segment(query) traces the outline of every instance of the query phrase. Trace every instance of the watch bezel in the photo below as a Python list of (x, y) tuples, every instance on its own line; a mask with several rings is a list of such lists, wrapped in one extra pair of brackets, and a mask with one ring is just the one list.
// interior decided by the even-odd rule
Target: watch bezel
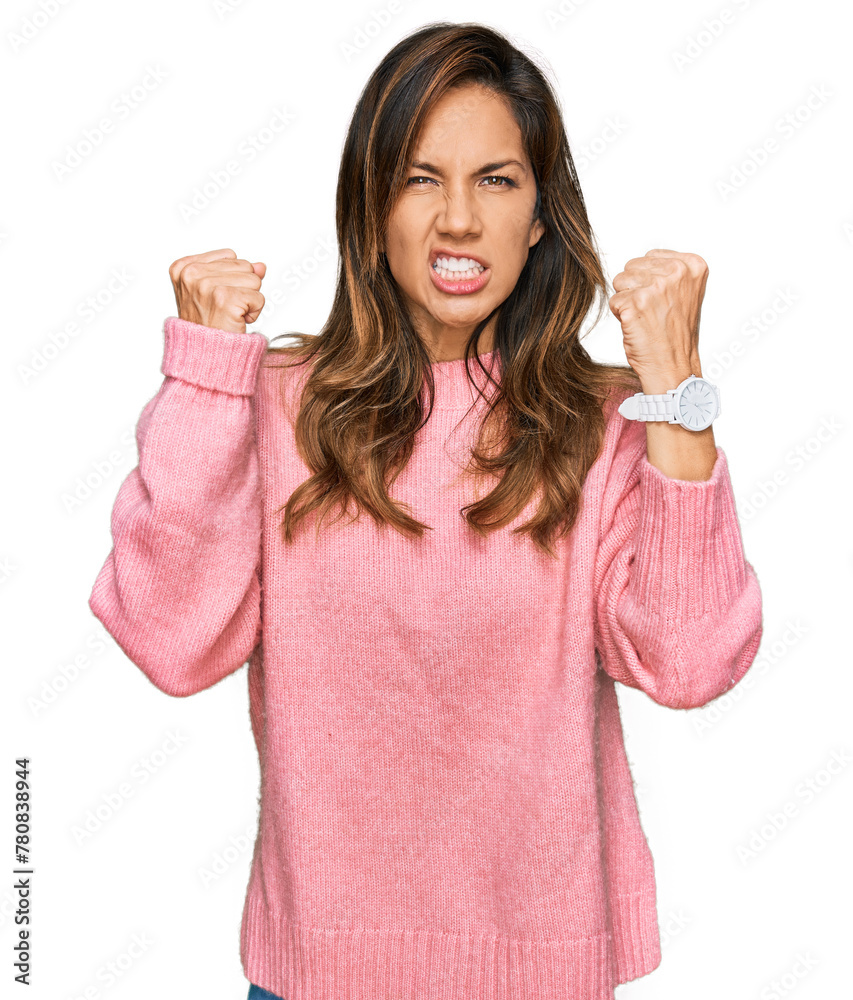
[[(698, 433), (708, 428), (721, 413), (719, 388), (702, 376), (691, 375), (680, 383), (673, 392), (673, 421), (690, 430)], [(691, 427), (682, 420), (680, 410), (681, 399), (685, 391), (698, 382), (702, 382), (710, 388), (715, 405), (714, 410), (702, 427)]]

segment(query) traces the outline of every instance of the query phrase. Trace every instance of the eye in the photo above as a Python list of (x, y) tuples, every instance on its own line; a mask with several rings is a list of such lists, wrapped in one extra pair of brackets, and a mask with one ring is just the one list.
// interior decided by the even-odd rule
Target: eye
[[(485, 187), (517, 187), (516, 183), (509, 177), (505, 175), (489, 175), (483, 179), (489, 181), (495, 180), (505, 182), (498, 184), (486, 184)], [(418, 182), (423, 181), (433, 183), (433, 179), (421, 175), (412, 177), (407, 180), (407, 186), (427, 186)]]

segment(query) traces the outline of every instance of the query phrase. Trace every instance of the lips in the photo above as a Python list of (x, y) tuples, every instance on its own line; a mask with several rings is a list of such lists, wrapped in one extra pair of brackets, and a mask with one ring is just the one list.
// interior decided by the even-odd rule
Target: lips
[(477, 254), (463, 250), (454, 250), (444, 247), (439, 247), (432, 250), (429, 256), (429, 265), (431, 268), (439, 257), (446, 257), (467, 258), (475, 261), (482, 266), (488, 268), (489, 266), (485, 260)]
[(464, 278), (458, 277), (444, 278), (431, 264), (428, 268), (431, 283), (442, 293), (453, 295), (468, 295), (479, 292), (488, 284), (491, 278), (491, 270), (487, 267), (472, 277)]

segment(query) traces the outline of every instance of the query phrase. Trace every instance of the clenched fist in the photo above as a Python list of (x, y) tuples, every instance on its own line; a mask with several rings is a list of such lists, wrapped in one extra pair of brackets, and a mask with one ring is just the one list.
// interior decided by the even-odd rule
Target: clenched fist
[(623, 344), (628, 362), (641, 379), (656, 380), (681, 374), (679, 381), (693, 371), (698, 374), (698, 341), (701, 310), (709, 269), (704, 259), (697, 254), (652, 248), (644, 257), (631, 259), (613, 281), (615, 293), (609, 300), (610, 309), (622, 326)]
[(169, 270), (175, 293), (179, 318), (210, 327), (238, 333), (245, 333), (247, 324), (255, 322), (264, 306), (266, 300), (259, 290), (267, 265), (238, 258), (232, 249), (223, 249), (180, 258), (173, 262)]

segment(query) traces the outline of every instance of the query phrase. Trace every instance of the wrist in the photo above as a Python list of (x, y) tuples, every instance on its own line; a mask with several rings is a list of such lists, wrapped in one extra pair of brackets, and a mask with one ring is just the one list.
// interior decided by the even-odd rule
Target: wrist
[(671, 366), (665, 369), (661, 368), (637, 373), (640, 379), (642, 393), (647, 394), (662, 394), (674, 389), (683, 381), (692, 375), (702, 378), (701, 365), (697, 359)]

